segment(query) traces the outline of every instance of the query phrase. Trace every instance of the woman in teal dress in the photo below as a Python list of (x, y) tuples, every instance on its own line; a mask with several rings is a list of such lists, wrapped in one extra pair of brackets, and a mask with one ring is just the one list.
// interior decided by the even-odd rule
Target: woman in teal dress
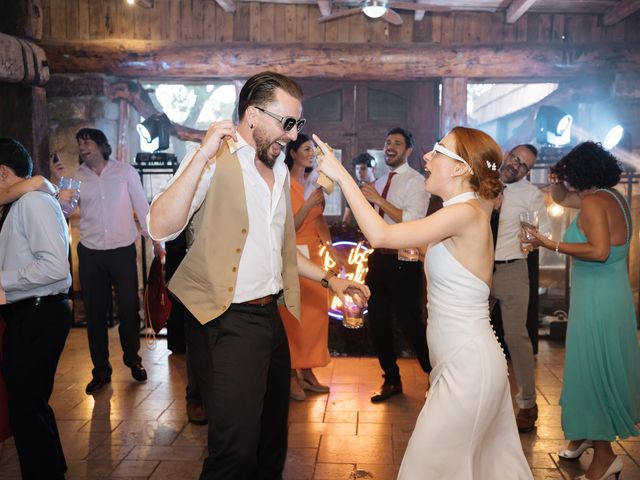
[(636, 425), (640, 418), (640, 353), (638, 345), (636, 318), (627, 269), (627, 260), (632, 232), (630, 210), (622, 195), (612, 188), (619, 182), (621, 170), (615, 157), (596, 143), (584, 142), (576, 147), (551, 169), (551, 191), (554, 201), (566, 207), (580, 209), (579, 213), (567, 230), (561, 243), (532, 232), (536, 237), (534, 244), (572, 257), (572, 282), (562, 395), (560, 401), (562, 408), (562, 427), (570, 445), (559, 454), (562, 459), (575, 460), (588, 448), (594, 447), (593, 460), (583, 479), (596, 480), (618, 477), (622, 468), (622, 461), (614, 455), (610, 444), (618, 437), (623, 438), (640, 434)]

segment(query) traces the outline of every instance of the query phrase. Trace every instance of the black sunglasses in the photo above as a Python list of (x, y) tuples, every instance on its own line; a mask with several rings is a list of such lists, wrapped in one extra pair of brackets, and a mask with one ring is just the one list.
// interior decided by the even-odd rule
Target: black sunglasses
[(258, 106), (254, 106), (255, 108), (277, 120), (281, 125), (285, 132), (291, 131), (295, 126), (298, 132), (300, 132), (306, 123), (306, 119), (302, 118), (298, 120), (293, 117), (284, 117), (268, 111)]

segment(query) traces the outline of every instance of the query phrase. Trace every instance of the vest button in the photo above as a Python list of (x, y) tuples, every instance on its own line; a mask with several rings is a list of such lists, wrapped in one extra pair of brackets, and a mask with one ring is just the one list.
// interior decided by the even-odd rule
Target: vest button
[(236, 253), (240, 253), (241, 251), (241, 249), (240, 248), (236, 248)]
[(224, 310), (228, 307), (226, 305), (222, 305), (220, 308), (222, 310)]
[(232, 267), (232, 272), (236, 272), (237, 271), (237, 267)]
[(228, 287), (228, 291), (231, 292), (233, 291), (233, 287)]
[(246, 234), (247, 233), (247, 229), (245, 228), (244, 227), (241, 231), (242, 234)]

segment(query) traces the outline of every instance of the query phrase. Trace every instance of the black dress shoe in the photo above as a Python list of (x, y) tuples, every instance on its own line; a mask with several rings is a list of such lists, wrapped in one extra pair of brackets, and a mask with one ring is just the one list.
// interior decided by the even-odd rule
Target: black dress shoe
[(379, 391), (375, 392), (371, 398), (371, 403), (377, 403), (382, 402), (395, 395), (402, 394), (402, 384), (388, 384), (384, 383)]
[(93, 378), (87, 385), (85, 389), (86, 394), (91, 395), (95, 393), (101, 389), (106, 385), (111, 382), (110, 376), (105, 378)]
[(145, 369), (142, 365), (141, 362), (130, 367), (132, 376), (134, 379), (140, 382), (143, 382), (147, 380), (147, 373)]

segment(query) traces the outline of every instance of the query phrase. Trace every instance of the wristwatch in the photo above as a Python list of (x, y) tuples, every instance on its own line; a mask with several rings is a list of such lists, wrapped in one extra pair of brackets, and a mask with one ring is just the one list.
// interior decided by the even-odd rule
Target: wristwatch
[(329, 286), (329, 279), (337, 275), (336, 273), (330, 270), (329, 270), (325, 276), (326, 277), (322, 278), (320, 282), (321, 284), (324, 288), (328, 288)]

